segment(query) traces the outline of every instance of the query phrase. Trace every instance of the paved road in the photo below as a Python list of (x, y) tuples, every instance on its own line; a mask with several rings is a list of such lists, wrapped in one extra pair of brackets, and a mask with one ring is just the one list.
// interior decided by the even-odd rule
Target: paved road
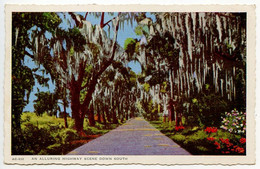
[(155, 128), (142, 118), (139, 117), (129, 120), (124, 124), (106, 134), (79, 147), (68, 154), (69, 155), (191, 155), (187, 151), (183, 149), (169, 138), (161, 133), (160, 131)]

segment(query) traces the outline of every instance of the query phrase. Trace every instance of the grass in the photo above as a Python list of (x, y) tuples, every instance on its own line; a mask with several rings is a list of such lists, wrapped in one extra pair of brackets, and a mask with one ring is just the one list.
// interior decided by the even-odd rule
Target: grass
[(62, 118), (58, 118), (54, 116), (50, 116), (46, 113), (41, 116), (38, 116), (34, 113), (27, 112), (22, 114), (21, 119), (22, 138), (25, 145), (25, 150), (24, 154), (33, 155), (59, 155), (66, 154), (76, 148), (104, 134), (115, 128), (121, 124), (113, 124), (107, 123), (107, 125), (102, 124), (96, 122), (96, 126), (89, 126), (86, 118), (84, 121), (84, 125), (83, 130), (86, 134), (86, 136), (79, 136), (74, 128), (74, 120), (68, 116), (67, 120), (68, 124), (68, 128), (65, 128), (64, 119)]
[(175, 131), (174, 128), (174, 123), (167, 123), (169, 122), (164, 123), (161, 121), (151, 121), (150, 123), (156, 128), (160, 130), (163, 133), (189, 152), (194, 155), (223, 155), (220, 153), (221, 152), (216, 150), (216, 146), (212, 143), (210, 143), (207, 139), (207, 137), (213, 137), (217, 139), (215, 140), (219, 140), (220, 138), (232, 140), (234, 144), (239, 144), (239, 139), (242, 137), (239, 135), (235, 135), (225, 131), (219, 129), (216, 133), (207, 134), (204, 130), (204, 128), (197, 126), (193, 127), (189, 126), (186, 126), (184, 130), (180, 131)]

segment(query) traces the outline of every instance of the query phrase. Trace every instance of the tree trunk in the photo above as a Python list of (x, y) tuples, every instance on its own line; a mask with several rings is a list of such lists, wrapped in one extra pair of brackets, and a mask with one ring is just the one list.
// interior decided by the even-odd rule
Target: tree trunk
[[(118, 124), (118, 122), (116, 114), (115, 106), (113, 103), (112, 108), (112, 114), (113, 112), (112, 116), (113, 120), (113, 124)], [(113, 102), (114, 104), (114, 101)]]
[(65, 105), (66, 101), (64, 98), (63, 102), (64, 110), (63, 114), (64, 112), (63, 116), (65, 125), (65, 128), (68, 128), (67, 118), (66, 107), (66, 103)]
[(84, 119), (83, 120), (80, 116), (76, 115), (78, 116), (75, 116), (75, 126), (77, 131), (80, 135), (84, 135), (83, 129), (83, 125)]
[(103, 122), (104, 125), (106, 126), (107, 123), (105, 115), (105, 110), (102, 110)]
[(70, 89), (71, 97), (71, 103), (72, 115), (75, 121), (75, 127), (78, 133), (78, 134), (82, 135), (83, 133), (83, 124), (84, 118), (81, 117), (82, 111), (81, 113), (80, 106), (81, 106), (80, 103), (79, 99), (80, 97), (80, 90), (73, 82)]
[(123, 102), (121, 102), (121, 111), (120, 109), (121, 113), (121, 122), (125, 121), (124, 120), (125, 114), (123, 106)]
[(166, 120), (166, 115), (164, 115), (163, 117), (163, 121), (165, 124)]
[(93, 104), (92, 102), (90, 109), (88, 111), (88, 115), (89, 125), (91, 126), (95, 126), (94, 112)]
[(97, 116), (98, 118), (97, 119), (98, 123), (101, 123), (101, 116), (99, 107), (98, 104), (96, 108), (97, 110)]
[(121, 121), (120, 117), (121, 117), (120, 104), (120, 102), (118, 100), (117, 107), (117, 112), (118, 120), (120, 120)]
[(127, 121), (128, 119), (128, 109), (125, 113), (125, 117)]
[(168, 109), (169, 115), (169, 119), (170, 123), (172, 120), (173, 122), (175, 118), (174, 117), (174, 106), (172, 105), (170, 105)]
[(106, 111), (105, 109), (107, 120), (110, 124), (111, 122), (111, 118), (109, 110), (109, 109), (106, 105)]

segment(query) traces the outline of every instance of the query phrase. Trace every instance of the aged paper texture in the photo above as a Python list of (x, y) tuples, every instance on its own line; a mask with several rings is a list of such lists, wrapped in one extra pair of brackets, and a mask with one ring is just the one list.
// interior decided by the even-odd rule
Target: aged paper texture
[(184, 164), (255, 164), (255, 122), (254, 118), (255, 96), (255, 6), (251, 5), (109, 5), (63, 5), (6, 5), (5, 10), (6, 37), (5, 80), (5, 96), (4, 101), (5, 117), (4, 160), (6, 164), (78, 164), (85, 165), (104, 164), (159, 164), (163, 165)]

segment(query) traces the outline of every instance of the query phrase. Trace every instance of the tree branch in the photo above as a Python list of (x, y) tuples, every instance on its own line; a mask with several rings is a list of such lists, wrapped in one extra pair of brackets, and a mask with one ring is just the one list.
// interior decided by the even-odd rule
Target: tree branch
[(102, 12), (100, 24), (100, 27), (103, 28), (104, 26), (104, 17), (105, 13), (103, 12)]
[(104, 12), (103, 12), (101, 17), (101, 21), (100, 24), (101, 28), (103, 28), (108, 25), (109, 26), (108, 24), (113, 20), (117, 18), (115, 17), (111, 19), (105, 23), (104, 22)]
[[(114, 58), (115, 54), (116, 47), (117, 45), (116, 41), (117, 39), (117, 35), (119, 27), (119, 17), (120, 13), (119, 11), (117, 18), (117, 20), (115, 30), (113, 41), (112, 47), (109, 60), (106, 62), (105, 62), (103, 67), (101, 67), (101, 68), (96, 75), (93, 74), (92, 80), (90, 82), (88, 86), (89, 86), (89, 89), (85, 98), (82, 105), (83, 110), (86, 109), (89, 104), (91, 100), (92, 94), (94, 91), (99, 77), (107, 68), (112, 62)], [(86, 111), (83, 111), (83, 118), (85, 115)], [(84, 86), (88, 87), (85, 85), (84, 85)]]
[(99, 71), (96, 76), (97, 78), (106, 70), (108, 66), (110, 66), (113, 60), (114, 60), (115, 52), (117, 46), (116, 42), (117, 36), (119, 25), (119, 18), (118, 18), (115, 30), (115, 34), (114, 36), (112, 49), (111, 51), (109, 60), (104, 64)]
[(27, 55), (33, 59), (34, 59), (34, 55), (31, 54), (25, 50), (25, 55)]
[(106, 25), (110, 26), (108, 24), (113, 20), (117, 17), (115, 17), (111, 19), (102, 25), (104, 26), (103, 27), (107, 26)]

